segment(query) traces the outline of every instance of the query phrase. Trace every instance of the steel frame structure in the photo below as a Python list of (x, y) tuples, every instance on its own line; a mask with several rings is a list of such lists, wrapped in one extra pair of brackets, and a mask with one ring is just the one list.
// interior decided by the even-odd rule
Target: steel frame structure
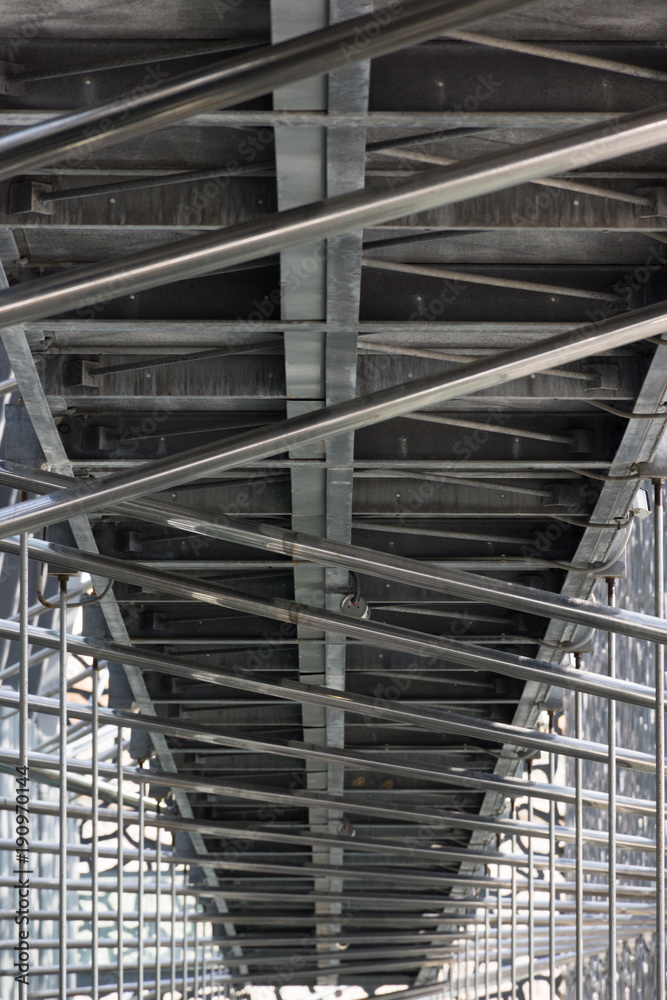
[[(609, 1000), (624, 988), (665, 1000), (665, 695), (664, 516), (667, 295), (662, 275), (667, 107), (663, 97), (667, 20), (658, 2), (642, 0), (641, 18), (613, 9), (600, 47), (580, 3), (565, 29), (546, 0), (414, 0), (377, 7), (363, 0), (222, 2), (214, 12), (176, 0), (161, 20), (150, 2), (140, 23), (109, 26), (105, 5), (78, 0), (51, 23), (30, 0), (22, 21), (0, 0), (6, 30), (0, 128), (0, 173), (9, 206), (1, 219), (0, 330), (11, 370), (2, 375), (4, 461), (0, 462), (4, 653), (0, 665), (0, 911), (17, 939), (0, 944), (0, 976), (20, 999), (213, 1000), (266, 986), (314, 997), (458, 998), (537, 997), (541, 978), (551, 996), (584, 999), (600, 962)], [(649, 560), (652, 527), (651, 601), (631, 593)], [(489, 35), (460, 30), (488, 19)], [(646, 955), (652, 985), (636, 978)], [(552, 252), (543, 233), (565, 238)]]

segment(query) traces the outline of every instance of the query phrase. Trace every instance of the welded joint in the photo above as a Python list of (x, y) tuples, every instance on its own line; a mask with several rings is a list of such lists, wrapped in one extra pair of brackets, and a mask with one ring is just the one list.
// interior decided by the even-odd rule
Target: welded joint
[(583, 366), (583, 370), (592, 376), (591, 380), (585, 387), (585, 392), (588, 393), (602, 389), (603, 390), (617, 392), (621, 388), (619, 366), (614, 364), (590, 364)]
[(541, 489), (545, 491), (547, 495), (542, 497), (542, 506), (553, 507), (572, 507), (575, 503), (575, 489), (572, 483), (566, 482), (550, 481), (541, 484)]
[(656, 186), (656, 187), (643, 188), (636, 191), (637, 195), (648, 198), (651, 203), (650, 207), (638, 209), (638, 218), (667, 218), (667, 187)]
[(52, 190), (52, 185), (32, 180), (14, 182), (9, 189), (9, 214), (17, 214), (34, 213), (48, 215), (54, 215), (54, 203), (47, 200), (47, 196)]
[(99, 363), (81, 359), (68, 357), (63, 364), (62, 376), (64, 388), (82, 386), (98, 388), (98, 379), (96, 373), (96, 369), (100, 367)]

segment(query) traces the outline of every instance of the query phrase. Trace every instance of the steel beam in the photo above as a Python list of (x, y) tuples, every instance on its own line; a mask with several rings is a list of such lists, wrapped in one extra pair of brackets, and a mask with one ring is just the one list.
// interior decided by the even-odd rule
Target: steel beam
[[(471, 670), (490, 670), (529, 681), (554, 684), (603, 697), (610, 697), (642, 707), (654, 707), (655, 693), (652, 689), (618, 678), (614, 680), (506, 652), (386, 624), (354, 619), (339, 613), (288, 601), (251, 595), (200, 580), (132, 564), (127, 560), (120, 560), (38, 540), (30, 540), (29, 547), (30, 556), (68, 569), (86, 570), (97, 575), (149, 587), (178, 596), (192, 598), (216, 605), (294, 625), (301, 624), (350, 637), (366, 643), (444, 661)], [(218, 668), (199, 668), (199, 676), (237, 688), (310, 704), (327, 704), (330, 708), (354, 710), (354, 697), (345, 692), (302, 682), (282, 681), (278, 684)], [(359, 697), (357, 705), (367, 717), (378, 716), (377, 699)], [(0, 551), (14, 553), (18, 551), (19, 542), (6, 539), (0, 542)], [(411, 723), (419, 725), (418, 717), (428, 721), (428, 710), (417, 710)], [(2, 623), (3, 635), (11, 635), (17, 623)], [(169, 670), (170, 658), (159, 658), (161, 670)], [(415, 675), (419, 674), (419, 664), (410, 667)], [(174, 670), (184, 671), (183, 665), (174, 663)], [(194, 669), (191, 665), (185, 676), (191, 676)], [(390, 711), (405, 712), (394, 706)]]
[[(177, 724), (130, 712), (100, 710), (100, 722), (134, 729), (222, 746), (294, 758), (318, 760), (359, 768), (488, 791), (499, 792), (503, 794), (528, 795), (570, 803), (574, 802), (574, 790), (569, 787), (512, 779), (487, 773), (420, 762), (413, 762), (399, 754), (389, 753), (378, 755), (352, 749), (320, 746), (292, 741), (285, 743), (250, 737), (239, 737), (181, 722)], [(619, 796), (616, 803), (619, 810), (647, 816), (655, 816), (655, 803), (631, 797)], [(47, 714), (58, 714), (57, 700), (31, 696), (30, 703), (32, 707)], [(586, 804), (601, 808), (607, 808), (607, 794), (586, 788), (583, 796)], [(68, 715), (89, 722), (92, 718), (91, 710), (68, 703)], [(0, 695), (0, 703), (10, 707), (18, 706), (18, 697), (14, 692), (8, 691)], [(77, 652), (77, 642), (70, 639), (68, 648)], [(652, 761), (645, 761), (647, 769), (651, 769)], [(505, 742), (505, 734), (498, 741)]]
[[(327, 808), (342, 810), (347, 814), (369, 816), (390, 821), (423, 825), (424, 835), (432, 839), (433, 835), (459, 829), (486, 832), (496, 835), (528, 837), (545, 840), (544, 824), (534, 824), (495, 817), (484, 819), (466, 812), (450, 811), (438, 808), (430, 809), (412, 804), (401, 809), (398, 805), (386, 806), (374, 804), (370, 798), (365, 801), (350, 795), (335, 796), (322, 792), (292, 791), (288, 792), (220, 779), (184, 775), (177, 772), (124, 768), (123, 775), (125, 779), (135, 783), (181, 788), (187, 791), (199, 791), (225, 798), (272, 804), (284, 808)], [(617, 841), (618, 847), (646, 853), (656, 853), (655, 841), (647, 837), (618, 834)], [(50, 754), (30, 753), (28, 763), (33, 770), (52, 770), (57, 766)], [(603, 831), (588, 829), (583, 831), (584, 842), (601, 846), (607, 845), (607, 834)], [(89, 775), (91, 768), (90, 762), (68, 757), (67, 764), (69, 773)], [(574, 843), (576, 833), (574, 828), (558, 826), (558, 840)], [(118, 776), (116, 765), (100, 765), (99, 776), (111, 779)], [(0, 761), (14, 765), (19, 758), (16, 751), (0, 750)], [(0, 842), (0, 849), (10, 846), (10, 842)], [(34, 843), (30, 849), (40, 850)], [(422, 836), (422, 831), (417, 831), (415, 836)], [(91, 849), (82, 847), (84, 853)]]
[(79, 165), (85, 157), (100, 148), (189, 118), (198, 113), (235, 105), (266, 94), (278, 86), (360, 62), (427, 40), (442, 31), (452, 30), (481, 19), (526, 5), (527, 0), (415, 0), (410, 5), (396, 4), (384, 11), (360, 17), (269, 47), (257, 49), (228, 59), (214, 67), (185, 74), (167, 83), (139, 88), (139, 93), (121, 97), (105, 105), (73, 113), (0, 140), (0, 180), (51, 162), (66, 160), (69, 165)]
[[(129, 517), (261, 549), (297, 560), (307, 560), (426, 589), (502, 606), (530, 614), (558, 619), (639, 638), (648, 638), (645, 628), (650, 629), (650, 636), (655, 642), (656, 630), (663, 635), (662, 641), (667, 643), (667, 627), (660, 618), (590, 603), (582, 600), (505, 581), (434, 565), (405, 557), (295, 532), (268, 524), (258, 524), (204, 511), (200, 511), (161, 499), (146, 498), (117, 504), (115, 509)], [(0, 482), (15, 489), (38, 491), (66, 489), (72, 485), (72, 478), (0, 461)], [(575, 681), (581, 672), (549, 664), (549, 670), (555, 674), (569, 673)]]
[[(221, 472), (293, 448), (424, 408), (432, 404), (500, 384), (608, 349), (667, 332), (667, 312), (662, 304), (577, 329), (542, 342), (538, 346), (522, 347), (465, 365), (453, 372), (421, 379), (327, 407), (240, 435), (227, 442), (201, 446), (186, 453), (149, 463), (137, 469), (118, 473), (91, 484), (81, 483), (59, 494), (50, 495), (5, 509), (0, 515), (0, 535), (3, 536), (57, 522), (72, 516)], [(659, 634), (649, 637), (654, 641), (664, 641), (665, 633), (662, 625)]]
[[(667, 106), (662, 106), (547, 139), (514, 147), (511, 151), (476, 158), (456, 167), (442, 167), (422, 172), (390, 191), (365, 190), (345, 194), (234, 226), (220, 233), (206, 234), (168, 246), (77, 269), (74, 274), (56, 275), (13, 288), (0, 297), (0, 325), (10, 325), (40, 318), (216, 270), (352, 230), (511, 187), (543, 176), (660, 145), (664, 140)], [(433, 5), (433, 0), (421, 0), (413, 6)]]

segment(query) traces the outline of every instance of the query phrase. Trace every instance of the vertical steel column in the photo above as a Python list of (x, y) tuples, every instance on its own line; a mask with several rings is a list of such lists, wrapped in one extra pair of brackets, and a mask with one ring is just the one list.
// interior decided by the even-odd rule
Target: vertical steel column
[[(186, 908), (187, 896), (184, 891), (181, 901), (182, 942), (182, 953), (181, 957), (183, 984), (183, 995), (185, 992), (187, 983), (186, 960)], [(188, 882), (188, 868), (184, 864), (183, 869), (183, 889), (186, 890)]]
[[(576, 1000), (584, 1000), (584, 973), (583, 964), (584, 958), (583, 925), (583, 803), (582, 795), (583, 785), (583, 761), (576, 757), (575, 762), (575, 840), (576, 925)], [(582, 713), (582, 696), (580, 692), (575, 692), (575, 738), (581, 740), (583, 736)], [(576, 654), (576, 665), (579, 670), (582, 665), (582, 654)]]
[(161, 1000), (162, 991), (161, 988), (161, 950), (160, 946), (161, 928), (161, 870), (162, 862), (161, 839), (161, 828), (157, 825), (155, 826), (156, 836), (156, 873), (155, 936), (156, 940), (155, 965), (156, 1000)]
[[(665, 1000), (665, 933), (666, 929), (665, 914), (665, 804), (665, 661), (664, 646), (656, 643), (655, 674), (656, 700), (656, 905), (656, 1000)], [(654, 486), (655, 602), (655, 617), (664, 617), (664, 590), (665, 584), (663, 480), (654, 480)]]
[(496, 943), (497, 947), (497, 971), (496, 976), (498, 1000), (502, 1000), (502, 899), (501, 890), (498, 888), (497, 897), (498, 906), (497, 911)]
[(92, 799), (91, 836), (91, 902), (92, 914), (91, 937), (91, 951), (92, 1000), (99, 1000), (99, 957), (98, 953), (99, 931), (99, 876), (98, 853), (99, 829), (99, 750), (98, 739), (99, 717), (99, 683), (98, 662), (94, 659), (91, 680), (92, 701), (91, 705), (92, 717), (92, 749), (91, 753), (92, 777), (91, 795)]
[(67, 641), (67, 577), (59, 576), (59, 607), (59, 696), (60, 700), (59, 723), (59, 760), (60, 766), (59, 783), (59, 973), (60, 1000), (65, 1000), (67, 993), (67, 847), (68, 838), (67, 823)]
[[(19, 604), (20, 636), (20, 665), (19, 688), (20, 699), (19, 714), (19, 772), (25, 780), (29, 776), (28, 757), (28, 743), (29, 721), (28, 703), (29, 695), (29, 644), (28, 640), (29, 578), (28, 533), (23, 533), (20, 538), (20, 581)], [(19, 983), (19, 1000), (26, 1000), (28, 987), (26, 983)], [(19, 878), (25, 877), (23, 873), (30, 869), (30, 861), (19, 863)], [(30, 787), (26, 781), (25, 788)]]
[[(529, 971), (530, 989), (530, 1000), (533, 1000), (535, 975), (535, 940), (534, 925), (535, 921), (534, 914), (534, 856), (533, 837), (528, 837), (528, 875), (529, 879), (528, 892), (529, 919), (528, 930)], [(534, 821), (533, 804), (532, 795), (528, 801), (528, 817), (531, 827)], [(531, 772), (530, 761), (528, 761), (528, 777), (530, 780)]]
[(119, 727), (117, 741), (117, 804), (118, 816), (117, 867), (117, 968), (118, 996), (122, 998), (124, 989), (123, 944), (124, 937), (123, 912), (123, 903), (124, 891), (123, 887), (124, 851), (124, 833), (123, 810), (124, 798), (123, 775), (123, 728)]
[[(612, 699), (608, 699), (608, 741), (609, 751), (608, 774), (608, 833), (609, 837), (608, 848), (609, 873), (608, 878), (609, 891), (608, 904), (609, 939), (608, 968), (607, 972), (609, 1000), (617, 1000), (617, 979), (616, 960), (617, 933), (616, 898), (617, 875), (616, 866), (617, 850), (616, 846), (617, 834), (616, 800), (617, 790), (616, 757), (616, 702)], [(615, 633), (608, 632), (608, 673), (611, 679), (616, 676), (617, 637)], [(616, 602), (616, 579), (609, 576), (607, 580), (608, 601), (609, 607), (614, 607)]]
[[(556, 819), (556, 803), (552, 797), (549, 801), (549, 883), (550, 887), (549, 896), (549, 972), (551, 1000), (557, 1000), (555, 967), (556, 915), (555, 863), (556, 847), (555, 835)], [(549, 754), (549, 782), (552, 787), (555, 783), (556, 767), (556, 756), (553, 752)], [(554, 714), (552, 710), (549, 714), (549, 733), (554, 734)]]
[(470, 964), (469, 949), (470, 943), (468, 938), (466, 938), (465, 945), (465, 990), (464, 997), (468, 1000), (469, 992), (469, 986), (470, 974), (469, 976)]
[[(145, 845), (145, 787), (142, 782), (140, 786), (139, 801), (139, 828), (138, 873), (138, 896), (137, 900), (138, 916), (137, 949), (138, 983), (138, 1000), (143, 1000), (144, 986), (144, 952), (143, 948), (144, 926), (144, 873), (145, 861), (144, 857)], [(140, 765), (143, 767), (143, 760)]]

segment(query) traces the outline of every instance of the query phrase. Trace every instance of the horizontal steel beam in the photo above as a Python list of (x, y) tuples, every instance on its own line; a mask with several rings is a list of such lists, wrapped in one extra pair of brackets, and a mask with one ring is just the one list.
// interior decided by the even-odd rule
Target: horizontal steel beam
[(322, 238), (389, 221), (440, 206), (516, 186), (547, 175), (660, 145), (664, 140), (667, 106), (662, 106), (589, 127), (466, 161), (463, 165), (442, 167), (419, 173), (391, 190), (363, 190), (266, 216), (216, 232), (203, 234), (174, 244), (66, 272), (10, 289), (0, 295), (0, 325), (8, 326), (70, 310), (241, 263)]
[[(490, 578), (376, 550), (316, 537), (267, 524), (258, 524), (177, 504), (163, 499), (144, 498), (115, 505), (114, 509), (131, 517), (189, 532), (253, 547), (296, 560), (307, 560), (409, 585), (564, 621), (653, 641), (667, 642), (667, 624), (659, 618), (637, 612), (593, 604), (583, 600), (506, 581)], [(15, 489), (38, 492), (70, 488), (75, 479), (57, 474), (0, 461), (0, 482)], [(586, 674), (571, 668), (548, 664), (552, 684), (568, 687), (570, 678), (577, 685)], [(611, 692), (614, 688), (614, 679), (595, 677), (596, 691), (588, 689), (588, 693)], [(523, 679), (538, 680), (538, 675), (515, 674)], [(644, 692), (652, 699), (655, 695), (648, 687)]]
[(159, 80), (104, 105), (71, 114), (0, 139), (0, 180), (51, 162), (66, 160), (70, 166), (77, 165), (99, 148), (126, 140), (186, 119), (198, 113), (235, 105), (266, 94), (278, 86), (344, 67), (427, 40), (437, 34), (506, 11), (526, 5), (529, 0), (415, 0), (410, 5), (395, 4), (387, 10), (365, 15), (268, 47), (264, 47), (229, 58), (214, 66), (184, 74), (164, 84)]
[[(470, 363), (450, 372), (403, 384), (244, 433), (223, 443), (217, 442), (106, 477), (93, 483), (80, 483), (66, 490), (7, 508), (0, 515), (0, 536), (27, 531), (140, 496), (206, 477), (303, 445), (421, 409), (445, 400), (466, 395), (587, 356), (596, 352), (667, 332), (667, 309), (659, 304), (571, 331), (526, 347), (521, 347)], [(653, 641), (664, 641), (666, 632), (656, 630)]]

